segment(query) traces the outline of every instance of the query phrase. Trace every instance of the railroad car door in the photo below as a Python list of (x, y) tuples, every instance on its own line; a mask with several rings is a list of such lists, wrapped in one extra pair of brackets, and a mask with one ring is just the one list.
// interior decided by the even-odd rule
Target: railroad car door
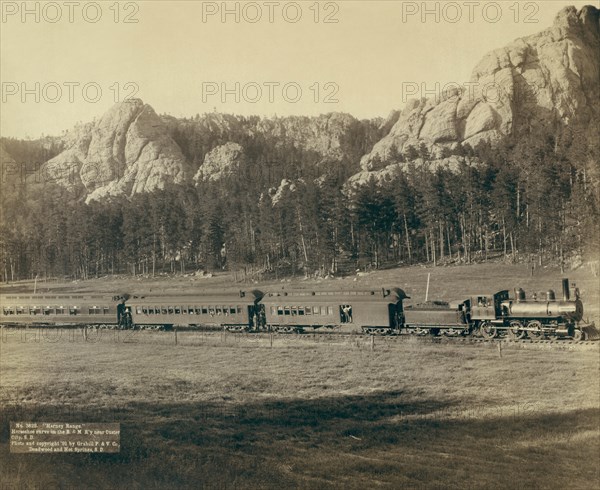
[(389, 303), (391, 304), (388, 304), (388, 308), (389, 324), (390, 328), (394, 329), (398, 328), (399, 309), (399, 305), (393, 303)]
[(266, 321), (264, 310), (264, 305), (250, 304), (252, 305), (248, 305), (248, 324), (250, 328), (255, 329), (260, 329)]

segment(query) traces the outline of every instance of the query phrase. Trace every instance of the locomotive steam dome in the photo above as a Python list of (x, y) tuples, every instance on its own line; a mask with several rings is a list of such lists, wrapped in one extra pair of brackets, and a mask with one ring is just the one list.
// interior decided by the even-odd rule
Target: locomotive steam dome
[(526, 295), (525, 291), (521, 288), (516, 288), (515, 291), (515, 297), (517, 302), (524, 301), (525, 301), (526, 297)]

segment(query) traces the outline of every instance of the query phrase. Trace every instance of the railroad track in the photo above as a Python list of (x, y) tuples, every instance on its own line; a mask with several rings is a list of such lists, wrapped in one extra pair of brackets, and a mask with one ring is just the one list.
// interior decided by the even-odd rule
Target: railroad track
[(388, 344), (401, 343), (412, 343), (434, 345), (479, 345), (483, 347), (502, 349), (542, 349), (565, 350), (600, 350), (600, 342), (592, 340), (582, 341), (577, 341), (570, 339), (525, 339), (517, 340), (502, 338), (490, 339), (471, 337), (423, 336), (406, 334), (396, 335), (370, 335), (342, 332), (314, 332), (298, 334), (288, 334), (259, 332), (261, 333), (228, 333), (228, 335), (239, 341), (246, 339), (255, 341), (260, 338), (269, 341), (272, 335), (274, 345), (282, 340), (289, 344), (295, 341), (313, 341), (323, 343), (355, 343), (367, 345), (372, 344), (376, 347)]
[[(341, 344), (345, 343), (350, 344), (355, 343), (359, 346), (366, 346), (381, 347), (388, 344), (405, 343), (414, 343), (428, 345), (479, 345), (483, 347), (502, 349), (541, 349), (564, 350), (595, 350), (600, 351), (600, 341), (596, 340), (577, 341), (570, 339), (518, 339), (498, 338), (490, 339), (467, 336), (443, 336), (417, 335), (404, 333), (397, 335), (371, 335), (360, 333), (340, 332), (332, 331), (296, 333), (256, 332), (230, 332), (222, 330), (198, 328), (178, 328), (178, 333), (196, 333), (208, 338), (231, 339), (235, 342), (247, 341), (252, 342), (264, 341), (275, 345), (283, 343), (293, 344), (298, 341), (313, 341), (319, 343)], [(155, 334), (167, 336), (175, 332), (153, 329), (129, 330), (120, 330), (111, 325), (88, 326), (79, 324), (75, 325), (30, 326), (20, 325), (2, 326), (2, 330), (30, 330), (61, 329), (72, 330), (76, 329), (92, 331), (109, 331), (126, 333), (130, 336)]]

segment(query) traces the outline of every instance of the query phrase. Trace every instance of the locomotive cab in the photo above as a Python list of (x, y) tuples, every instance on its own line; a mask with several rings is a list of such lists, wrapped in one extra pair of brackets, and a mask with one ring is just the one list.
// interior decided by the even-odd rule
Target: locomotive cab
[(470, 298), (470, 316), (472, 320), (488, 320), (492, 321), (503, 316), (502, 306), (502, 302), (508, 299), (508, 290), (503, 290), (493, 294), (485, 294), (475, 295)]

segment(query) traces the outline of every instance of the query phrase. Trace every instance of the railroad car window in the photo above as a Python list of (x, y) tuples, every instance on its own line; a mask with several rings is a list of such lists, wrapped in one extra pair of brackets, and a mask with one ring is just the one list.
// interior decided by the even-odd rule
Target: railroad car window
[(304, 308), (305, 307), (298, 307), (298, 313), (300, 316), (304, 316), (305, 313)]
[(189, 306), (188, 304), (188, 314), (192, 315), (196, 313), (195, 312), (194, 306)]
[(90, 315), (99, 314), (100, 312), (100, 310), (96, 307), (92, 307), (88, 309), (88, 311)]
[(277, 315), (281, 315), (280, 316), (284, 315), (283, 307), (279, 306), (277, 306)]
[(222, 310), (220, 306), (217, 306), (216, 309), (216, 314), (218, 315), (222, 314)]
[(215, 315), (215, 310), (214, 306), (208, 306), (208, 313), (213, 316)]
[(243, 311), (241, 306), (238, 305), (237, 308), (237, 312), (238, 314), (242, 314), (242, 310)]
[(41, 314), (41, 308), (36, 306), (34, 306), (30, 308), (30, 314), (32, 315), (36, 315)]
[(73, 307), (69, 307), (69, 315), (76, 315), (80, 312), (77, 310), (79, 310), (77, 306), (71, 306)]
[(276, 308), (273, 306), (270, 307), (270, 312), (273, 317), (276, 313)]
[(136, 314), (142, 314), (143, 312), (143, 308), (141, 306), (137, 306), (136, 309)]
[(3, 314), (5, 315), (9, 315), (13, 314), (12, 309), (12, 307), (3, 307)]
[[(61, 315), (65, 314), (65, 308), (61, 306), (56, 308), (56, 313), (57, 315)], [(17, 314), (19, 314), (18, 310), (17, 309)]]
[(181, 308), (179, 306), (175, 306), (174, 309), (174, 313), (177, 314), (181, 314)]
[(166, 306), (161, 306), (161, 313), (164, 315), (168, 314), (168, 311)]
[(296, 316), (297, 314), (297, 307), (293, 306), (291, 308), (291, 314), (292, 316)]
[(305, 314), (307, 315), (311, 315), (312, 313), (312, 307), (308, 306), (307, 305), (304, 309)]
[(206, 307), (196, 306), (195, 309), (195, 313), (199, 315), (202, 314), (206, 314), (207, 312)]
[(314, 306), (313, 308), (313, 312), (316, 316), (317, 315), (320, 313), (320, 309), (319, 306)]
[(25, 307), (16, 307), (16, 313), (17, 315), (21, 315), (25, 313), (24, 308)]
[(174, 312), (174, 308), (173, 306), (169, 306), (168, 308), (168, 312), (169, 314), (173, 314)]
[(104, 315), (108, 315), (110, 312), (110, 308), (108, 307), (103, 307), (103, 313)]
[(50, 315), (54, 313), (54, 309), (48, 306), (44, 308), (43, 313), (45, 315)]
[(181, 314), (188, 314), (188, 311), (187, 306), (181, 306)]
[(230, 307), (230, 314), (234, 315), (235, 313), (236, 315), (236, 308), (234, 307)]
[(290, 307), (286, 307), (288, 306), (284, 307), (284, 312), (285, 316), (289, 316), (290, 314)]
[(142, 306), (142, 313), (146, 315), (148, 314), (148, 308), (146, 306)]

